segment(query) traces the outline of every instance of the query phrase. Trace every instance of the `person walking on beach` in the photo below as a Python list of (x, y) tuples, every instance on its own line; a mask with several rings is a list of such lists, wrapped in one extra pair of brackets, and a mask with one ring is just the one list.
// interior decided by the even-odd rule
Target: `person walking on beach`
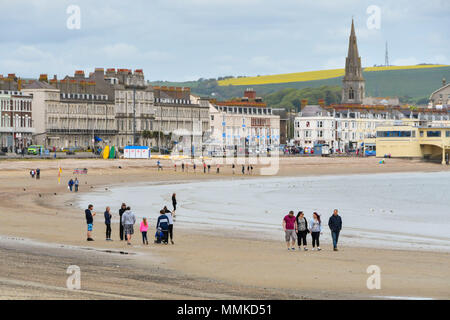
[(144, 245), (148, 245), (148, 241), (147, 234), (149, 226), (147, 220), (148, 219), (144, 217), (143, 220), (140, 225), (140, 231), (142, 234), (142, 240)]
[(74, 183), (73, 179), (71, 178), (68, 183), (68, 186), (71, 193), (73, 191), (73, 187)]
[(172, 198), (173, 211), (175, 214), (176, 210), (177, 201), (176, 198), (176, 193), (173, 193)]
[(36, 170), (36, 179), (39, 180), (40, 180), (40, 170), (38, 167)]
[(304, 252), (305, 251), (307, 251), (307, 234), (309, 233), (307, 220), (304, 216), (304, 213), (301, 211), (299, 211), (296, 217), (297, 224), (298, 228), (297, 233), (298, 245), (298, 249), (301, 250), (301, 246), (303, 245)]
[(336, 209), (335, 208), (333, 214), (329, 219), (328, 225), (331, 231), (332, 238), (333, 244), (333, 249), (334, 251), (338, 251), (337, 245), (340, 231), (342, 228), (342, 220), (341, 218), (338, 214), (338, 210)]
[(78, 192), (79, 186), (79, 180), (76, 178), (74, 182), (75, 192)]
[(122, 216), (122, 223), (124, 227), (124, 233), (127, 240), (127, 244), (131, 246), (131, 237), (134, 233), (134, 225), (136, 221), (136, 219), (134, 213), (132, 212), (130, 207), (127, 207), (126, 210)]
[(87, 241), (95, 241), (92, 239), (93, 223), (93, 217), (97, 214), (92, 212), (93, 208), (93, 204), (89, 204), (88, 209), (85, 210), (85, 214), (87, 226)]
[(312, 250), (315, 250), (315, 246), (317, 246), (317, 250), (320, 251), (320, 244), (319, 240), (322, 229), (320, 216), (317, 212), (313, 212), (313, 217), (310, 222), (310, 230), (312, 237)]
[(164, 209), (160, 210), (160, 216), (158, 217), (157, 224), (156, 228), (161, 230), (163, 233), (163, 242), (164, 244), (168, 244), (168, 236), (169, 224), (169, 220), (166, 214)]
[(170, 238), (171, 243), (174, 244), (173, 237), (173, 230), (174, 222), (172, 212), (168, 210), (167, 206), (166, 206), (162, 209), (164, 210), (167, 217), (169, 221), (168, 234), (168, 238)]
[(112, 215), (110, 212), (110, 208), (111, 207), (107, 206), (105, 211), (104, 214), (106, 229), (106, 241), (112, 241), (111, 236), (111, 221)]
[[(296, 234), (296, 233), (298, 229), (296, 218), (293, 211), (290, 211), (288, 215), (286, 215), (283, 219), (282, 224), (285, 234), (285, 239), (288, 251), (289, 250), (294, 250), (295, 252), (295, 244), (297, 239)], [(290, 239), (291, 241), (291, 249), (290, 246)]]
[(120, 232), (120, 240), (123, 241), (124, 239), (124, 230), (122, 222), (122, 218), (123, 214), (126, 210), (126, 208), (127, 208), (125, 203), (122, 203), (121, 208), (119, 210), (119, 214), (120, 222), (119, 220), (120, 229), (119, 234)]

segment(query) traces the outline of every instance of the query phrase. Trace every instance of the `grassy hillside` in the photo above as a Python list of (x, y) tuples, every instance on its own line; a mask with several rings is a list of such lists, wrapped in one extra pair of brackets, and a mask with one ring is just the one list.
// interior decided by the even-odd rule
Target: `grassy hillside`
[[(222, 86), (234, 85), (237, 86), (262, 85), (267, 84), (301, 82), (330, 79), (344, 76), (345, 72), (345, 69), (333, 69), (329, 70), (312, 71), (295, 73), (271, 75), (252, 77), (241, 77), (237, 78), (231, 77), (218, 81), (218, 85)], [(450, 67), (445, 65), (415, 65), (413, 66), (399, 66), (377, 67), (373, 67), (363, 68), (365, 73), (371, 72), (390, 71), (403, 70), (426, 69), (433, 68)]]
[[(387, 70), (384, 68), (366, 68), (363, 75), (366, 80), (366, 96), (397, 96), (401, 98), (402, 102), (417, 103), (425, 103), (432, 92), (441, 87), (443, 77), (450, 80), (450, 66), (439, 67), (433, 66), (417, 66), (421, 68), (403, 67), (405, 68), (395, 68), (391, 67)], [(325, 86), (332, 87), (341, 86), (342, 80), (342, 76), (337, 77), (317, 80), (302, 81), (283, 83), (273, 83), (253, 85), (219, 85), (221, 82), (214, 79), (199, 79), (198, 81), (180, 82), (163, 82), (161, 81), (149, 82), (155, 85), (178, 86), (182, 86), (191, 87), (193, 93), (203, 96), (213, 96), (218, 99), (226, 99), (242, 96), (244, 90), (249, 87), (254, 88), (258, 94), (264, 97), (272, 93), (289, 88), (293, 89), (318, 88)], [(327, 99), (324, 95), (322, 98)]]

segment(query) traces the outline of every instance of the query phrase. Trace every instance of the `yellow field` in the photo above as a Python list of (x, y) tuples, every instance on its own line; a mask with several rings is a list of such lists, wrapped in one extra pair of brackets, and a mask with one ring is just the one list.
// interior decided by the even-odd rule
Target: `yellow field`
[[(311, 71), (305, 72), (271, 75), (255, 77), (235, 78), (227, 79), (218, 81), (219, 86), (237, 85), (235, 86), (244, 85), (255, 85), (270, 84), (296, 82), (304, 82), (318, 80), (322, 80), (340, 77), (345, 74), (345, 69), (330, 69), (332, 70)], [(400, 66), (378, 67), (370, 67), (364, 68), (364, 72), (370, 72), (394, 70), (416, 69), (429, 68), (449, 67), (447, 65), (416, 65), (412, 66)]]

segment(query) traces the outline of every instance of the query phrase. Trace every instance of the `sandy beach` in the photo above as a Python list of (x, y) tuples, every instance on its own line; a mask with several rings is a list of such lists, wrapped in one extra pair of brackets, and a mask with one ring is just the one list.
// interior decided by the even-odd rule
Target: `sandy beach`
[[(84, 212), (74, 205), (80, 194), (67, 192), (67, 182), (76, 168), (88, 168), (88, 174), (81, 177), (80, 193), (107, 190), (113, 186), (130, 185), (141, 182), (174, 182), (229, 179), (232, 175), (231, 166), (221, 167), (221, 174), (203, 174), (198, 167), (196, 174), (190, 169), (190, 173), (175, 172), (171, 161), (163, 161), (164, 171), (157, 171), (155, 160), (68, 160), (0, 161), (0, 299), (361, 299), (385, 297), (414, 297), (445, 299), (450, 298), (450, 254), (446, 252), (394, 250), (383, 248), (368, 248), (343, 245), (339, 252), (332, 252), (330, 243), (323, 244), (321, 252), (287, 252), (283, 241), (273, 241), (239, 236), (228, 230), (215, 229), (196, 233), (175, 223), (175, 245), (141, 245), (140, 233), (135, 233), (132, 247), (119, 240), (118, 225), (113, 225), (113, 242), (105, 242), (104, 237), (103, 208), (95, 208), (94, 242), (86, 242), (86, 226)], [(449, 171), (450, 167), (418, 161), (389, 159), (381, 166), (375, 158), (280, 158), (279, 177), (301, 176), (367, 174), (403, 172), (432, 172)], [(379, 265), (382, 273), (381, 290), (369, 290), (366, 285), (367, 276), (366, 270), (369, 265)], [(81, 291), (66, 290), (67, 269), (72, 264), (81, 268)], [(41, 168), (41, 180), (31, 179), (29, 173), (30, 168)], [(260, 179), (257, 165), (254, 176), (242, 176), (243, 179)], [(61, 185), (56, 181), (59, 165), (62, 169)], [(111, 208), (113, 215), (118, 216), (118, 208)], [(280, 222), (284, 213), (280, 211)]]

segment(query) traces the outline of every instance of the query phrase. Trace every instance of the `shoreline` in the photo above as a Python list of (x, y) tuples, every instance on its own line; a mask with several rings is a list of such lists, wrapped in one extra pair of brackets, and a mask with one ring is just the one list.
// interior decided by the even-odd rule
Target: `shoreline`
[[(30, 163), (22, 163), (12, 170), (0, 170), (0, 200), (3, 204), (0, 227), (0, 234), (10, 237), (33, 239), (32, 241), (68, 246), (92, 248), (68, 253), (63, 248), (53, 247), (42, 249), (47, 257), (63, 255), (71, 260), (82, 262), (81, 269), (91, 269), (91, 262), (79, 256), (90, 255), (93, 263), (112, 273), (111, 277), (96, 274), (99, 280), (89, 279), (87, 286), (114, 295), (120, 295), (127, 291), (134, 297), (133, 288), (125, 288), (120, 279), (146, 278), (149, 270), (165, 270), (168, 274), (160, 274), (158, 283), (144, 281), (148, 286), (138, 294), (141, 298), (189, 299), (190, 293), (183, 289), (183, 279), (187, 278), (196, 289), (196, 298), (227, 299), (243, 298), (266, 299), (347, 299), (372, 298), (376, 296), (450, 298), (450, 290), (448, 284), (449, 272), (442, 272), (438, 266), (450, 264), (449, 253), (420, 251), (420, 262), (409, 251), (390, 249), (367, 248), (344, 246), (337, 255), (330, 251), (328, 242), (319, 254), (298, 252), (290, 254), (286, 252), (282, 241), (233, 237), (224, 231), (214, 230), (210, 233), (195, 233), (175, 227), (175, 245), (143, 247), (140, 243), (140, 235), (137, 231), (133, 239), (134, 244), (131, 249), (118, 240), (118, 224), (112, 224), (114, 242), (106, 243), (103, 239), (104, 227), (99, 218), (94, 225), (94, 243), (86, 243), (84, 214), (78, 208), (68, 205), (76, 195), (67, 193), (66, 181), (71, 175), (68, 169), (63, 169), (62, 185), (57, 185), (55, 172), (49, 171), (54, 164), (41, 168), (41, 181), (32, 180), (25, 169)], [(219, 175), (198, 173), (176, 173), (171, 169), (159, 174), (154, 167), (125, 163), (121, 169), (114, 168), (121, 163), (102, 165), (95, 160), (89, 167), (86, 184), (79, 186), (83, 192), (131, 183), (150, 182), (160, 184), (195, 181), (221, 180), (227, 178), (232, 178), (231, 169)], [(11, 274), (10, 278), (32, 283), (29, 275), (39, 271), (47, 275), (41, 282), (45, 284), (54, 283), (59, 278), (59, 286), (64, 286), (65, 278), (66, 259), (51, 259), (58, 271), (54, 274), (41, 270), (38, 265), (27, 265), (32, 270), (9, 270), (9, 266), (0, 264), (0, 274)], [(347, 175), (349, 164), (357, 167), (353, 174), (361, 173), (361, 163), (355, 162), (331, 165), (326, 170), (314, 164), (308, 163), (285, 165), (277, 177), (314, 175), (312, 168), (319, 168), (321, 177), (327, 173)], [(366, 268), (375, 261), (381, 263), (387, 278), (382, 292), (372, 292), (365, 288)], [(421, 168), (426, 172), (449, 171), (439, 165), (419, 164), (418, 168), (402, 161), (395, 161), (385, 170), (375, 165), (365, 170), (369, 173), (392, 172), (410, 172)], [(5, 251), (2, 243), (0, 251), (18, 263), (28, 264), (28, 255), (34, 256), (32, 247), (25, 249), (14, 243)], [(291, 279), (284, 274), (280, 274), (279, 270), (294, 270), (299, 262), (306, 276)], [(38, 298), (41, 292), (49, 294), (48, 299), (56, 299), (51, 288), (38, 290), (39, 294), (23, 286), (28, 298)], [(0, 298), (6, 299), (18, 288), (10, 281), (0, 293)], [(128, 251), (139, 255), (108, 254), (93, 255), (95, 250)], [(116, 274), (114, 264), (129, 263), (128, 274)], [(224, 296), (210, 288), (211, 280), (228, 293)], [(155, 287), (173, 285), (173, 292), (155, 292)], [(83, 299), (82, 295), (68, 294), (68, 298)], [(237, 176), (243, 179), (258, 179), (258, 176)], [(408, 279), (417, 275), (418, 283), (412, 283)], [(75, 162), (74, 167), (85, 167)], [(118, 208), (111, 208), (114, 215)]]

